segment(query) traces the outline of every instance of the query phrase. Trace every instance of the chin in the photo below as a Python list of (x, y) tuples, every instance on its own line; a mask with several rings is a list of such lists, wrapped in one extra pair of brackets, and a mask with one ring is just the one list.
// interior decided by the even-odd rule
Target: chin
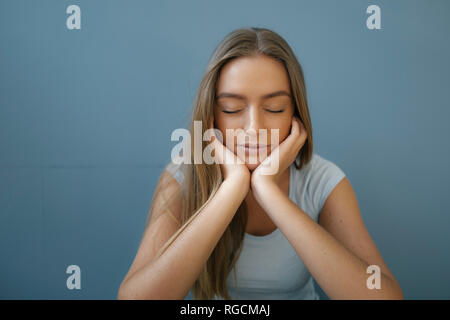
[(262, 159), (256, 158), (252, 156), (250, 161), (250, 157), (247, 155), (245, 158), (245, 160), (243, 160), (245, 164), (249, 170), (250, 171), (252, 171), (256, 169), (266, 157), (265, 157)]
[(255, 159), (251, 159), (254, 161), (251, 161), (247, 158), (245, 162), (246, 165), (249, 170), (252, 171), (256, 169), (264, 160), (266, 158), (262, 159), (256, 159), (256, 162)]
[(257, 162), (259, 163), (253, 164), (246, 163), (247, 168), (251, 171), (255, 170), (259, 165), (261, 163)]

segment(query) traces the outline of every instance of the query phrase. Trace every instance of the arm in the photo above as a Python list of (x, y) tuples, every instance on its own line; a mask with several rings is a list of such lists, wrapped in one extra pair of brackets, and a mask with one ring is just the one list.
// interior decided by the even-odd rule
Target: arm
[[(328, 198), (322, 212), (324, 216), (322, 222), (329, 230), (333, 230), (333, 235), (317, 223), (292, 201), (282, 193), (276, 184), (260, 181), (254, 183), (258, 185), (254, 192), (257, 200), (289, 241), (312, 275), (330, 299), (403, 299), (402, 291), (398, 283), (383, 261), (362, 223), (359, 211), (354, 205), (356, 198), (346, 177), (335, 188)], [(370, 275), (366, 273), (367, 267), (373, 264), (378, 265), (381, 270), (381, 289), (367, 289), (367, 279)], [(331, 222), (330, 217), (336, 221)]]
[[(239, 206), (247, 194), (249, 182), (249, 177), (244, 175), (233, 175), (228, 179), (224, 180), (217, 192), (211, 200), (194, 219), (182, 232), (159, 258), (155, 260), (150, 257), (141, 258), (140, 261), (146, 260), (140, 268), (135, 268), (135, 271), (125, 278), (120, 287), (117, 299), (184, 299), (194, 283), (223, 233), (232, 219)], [(144, 248), (146, 244), (142, 244), (136, 259), (140, 256), (146, 255)], [(156, 238), (144, 235), (143, 242), (157, 241)], [(160, 224), (156, 228), (164, 228), (166, 225)], [(146, 233), (151, 234), (151, 225)]]

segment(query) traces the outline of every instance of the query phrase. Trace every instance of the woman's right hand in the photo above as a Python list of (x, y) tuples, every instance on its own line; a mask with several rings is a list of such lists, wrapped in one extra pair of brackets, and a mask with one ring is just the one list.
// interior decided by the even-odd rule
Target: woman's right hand
[(214, 131), (219, 129), (214, 129), (214, 119), (212, 119), (209, 128), (215, 130), (212, 130), (211, 141), (211, 146), (214, 151), (214, 156), (215, 162), (220, 164), (221, 171), (225, 181), (226, 180), (232, 178), (240, 179), (244, 179), (244, 182), (250, 183), (251, 174), (249, 170), (243, 161), (238, 157), (218, 139)]

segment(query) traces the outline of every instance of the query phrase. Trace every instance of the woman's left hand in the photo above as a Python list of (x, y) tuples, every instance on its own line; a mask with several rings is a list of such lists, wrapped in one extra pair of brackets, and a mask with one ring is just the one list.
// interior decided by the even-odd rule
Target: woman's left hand
[(251, 179), (251, 189), (254, 190), (263, 184), (270, 183), (277, 184), (282, 173), (293, 163), (306, 140), (307, 134), (302, 122), (294, 115), (292, 118), (292, 123), (290, 135), (272, 151), (270, 155), (252, 172)]

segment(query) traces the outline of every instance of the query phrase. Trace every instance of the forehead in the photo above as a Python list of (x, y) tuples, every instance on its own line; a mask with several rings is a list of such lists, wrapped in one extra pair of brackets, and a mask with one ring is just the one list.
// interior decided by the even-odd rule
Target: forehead
[(274, 91), (283, 90), (290, 93), (290, 86), (288, 74), (282, 63), (272, 58), (262, 55), (250, 57), (240, 57), (233, 60), (228, 63), (223, 67), (219, 76), (217, 87), (217, 94), (224, 92), (228, 92), (242, 94), (248, 96), (260, 96)]

